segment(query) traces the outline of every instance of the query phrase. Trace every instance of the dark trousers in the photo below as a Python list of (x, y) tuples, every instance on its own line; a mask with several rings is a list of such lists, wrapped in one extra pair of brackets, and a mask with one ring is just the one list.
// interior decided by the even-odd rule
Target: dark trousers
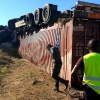
[(59, 88), (59, 76), (62, 64), (55, 64), (53, 68), (52, 76), (55, 80), (55, 87), (58, 88)]
[(91, 88), (87, 85), (85, 85), (83, 86), (84, 94), (84, 100), (100, 100), (100, 95), (97, 93)]

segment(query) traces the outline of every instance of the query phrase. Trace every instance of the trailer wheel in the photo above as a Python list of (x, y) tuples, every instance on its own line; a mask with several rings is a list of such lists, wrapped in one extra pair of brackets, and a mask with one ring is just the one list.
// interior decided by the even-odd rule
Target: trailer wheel
[(68, 14), (71, 18), (72, 15), (72, 11), (68, 10), (65, 10), (61, 13), (66, 14)]
[(35, 10), (34, 17), (34, 21), (36, 25), (37, 25), (43, 22), (42, 15), (43, 8), (42, 10), (42, 8), (38, 8)]
[(66, 14), (68, 14), (72, 11), (69, 10), (65, 10), (61, 13)]
[(56, 22), (61, 14), (61, 11), (57, 11), (57, 15), (56, 20)]
[(2, 30), (6, 28), (2, 25), (0, 25), (0, 30)]
[(16, 29), (15, 28), (15, 24), (19, 19), (17, 17), (16, 19), (12, 19), (8, 21), (8, 27), (12, 30)]
[(42, 14), (44, 24), (48, 24), (46, 23), (50, 24), (54, 23), (56, 19), (57, 15), (57, 5), (50, 4), (46, 4), (44, 7)]
[(26, 21), (26, 15), (22, 15), (24, 16), (20, 16), (20, 20), (21, 20), (25, 19)]
[(31, 13), (29, 13), (26, 15), (26, 19), (27, 27), (30, 28), (31, 28), (35, 26), (34, 17), (35, 16)]
[(57, 11), (57, 15), (58, 17), (61, 13), (61, 11)]

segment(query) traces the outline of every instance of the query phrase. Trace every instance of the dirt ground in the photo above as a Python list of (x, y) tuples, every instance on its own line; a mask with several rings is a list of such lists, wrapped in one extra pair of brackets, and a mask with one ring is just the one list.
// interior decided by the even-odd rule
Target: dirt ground
[(52, 90), (52, 89), (54, 85), (54, 81), (50, 75), (46, 73), (39, 69), (38, 68), (38, 67), (27, 61), (19, 57), (16, 50), (5, 48), (0, 49), (0, 100), (82, 100), (83, 93), (82, 91), (74, 90), (76, 89), (67, 90), (67, 92), (64, 91), (65, 87), (61, 82), (60, 85), (60, 92), (56, 92)]

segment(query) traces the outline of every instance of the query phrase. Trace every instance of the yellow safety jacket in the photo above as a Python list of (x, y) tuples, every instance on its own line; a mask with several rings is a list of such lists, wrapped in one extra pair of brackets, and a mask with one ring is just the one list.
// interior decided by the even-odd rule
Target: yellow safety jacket
[(99, 94), (100, 94), (100, 54), (98, 53), (92, 52), (94, 53), (90, 53), (86, 55), (83, 57), (84, 65), (84, 71), (83, 82), (84, 82), (96, 92)]

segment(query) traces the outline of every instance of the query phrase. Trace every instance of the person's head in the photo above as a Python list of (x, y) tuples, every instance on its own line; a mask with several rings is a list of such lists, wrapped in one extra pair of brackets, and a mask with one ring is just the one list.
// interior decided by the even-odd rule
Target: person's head
[(88, 46), (89, 52), (98, 52), (99, 48), (99, 41), (95, 39), (93, 39), (88, 42)]
[(50, 52), (50, 48), (53, 46), (50, 44), (49, 45), (48, 43), (47, 48)]

